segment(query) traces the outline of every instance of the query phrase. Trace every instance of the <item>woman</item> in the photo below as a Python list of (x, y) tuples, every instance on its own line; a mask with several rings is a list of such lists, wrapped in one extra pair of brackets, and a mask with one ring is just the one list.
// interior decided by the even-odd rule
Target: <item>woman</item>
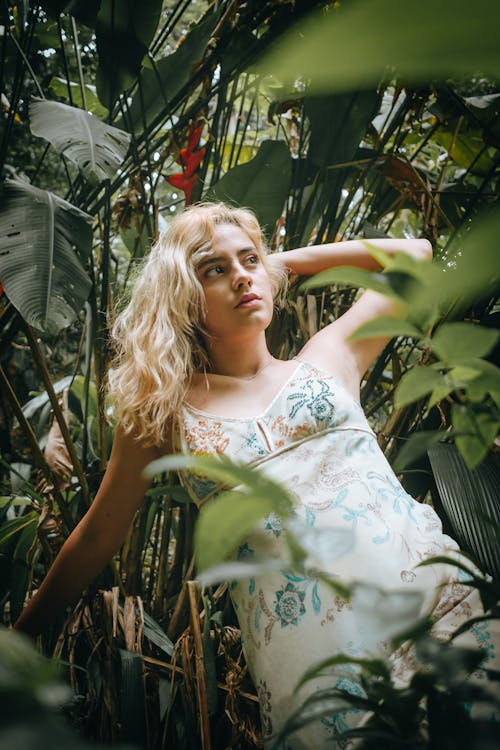
[[(181, 450), (222, 455), (258, 465), (285, 483), (297, 500), (297, 513), (310, 527), (354, 529), (353, 548), (332, 564), (332, 571), (342, 579), (374, 582), (383, 587), (423, 591), (422, 612), (434, 612), (442, 632), (450, 632), (477, 607), (472, 593), (456, 581), (451, 566), (413, 567), (422, 559), (456, 546), (444, 535), (434, 511), (408, 497), (391, 471), (359, 406), (359, 383), (365, 371), (387, 342), (383, 338), (351, 342), (349, 336), (366, 320), (394, 312), (394, 303), (373, 292), (365, 292), (347, 313), (312, 337), (294, 361), (275, 360), (267, 348), (265, 335), (285, 273), (314, 274), (332, 266), (352, 265), (372, 270), (378, 266), (360, 242), (352, 241), (298, 249), (267, 258), (259, 226), (252, 213), (218, 204), (192, 207), (176, 218), (151, 253), (138, 278), (130, 304), (117, 319), (114, 332), (118, 352), (109, 380), (118, 424), (109, 465), (93, 505), (66, 542), (36, 596), (29, 603), (15, 627), (32, 634), (39, 631), (95, 577), (119, 547), (149, 484), (142, 477), (143, 468), (160, 455)], [(368, 640), (355, 623), (349, 605), (312, 579), (277, 571), (234, 585), (232, 592), (248, 663), (260, 697), (264, 740), (269, 746), (283, 722), (317, 684), (313, 683), (296, 698), (290, 693), (306, 667), (335, 652), (366, 653)], [(279, 554), (281, 527), (279, 518), (269, 516), (240, 550), (240, 555)], [(344, 725), (339, 715), (295, 734), (290, 741), (294, 748), (320, 748)], [(400, 250), (422, 260), (431, 260), (431, 246), (426, 240), (378, 240), (373, 243), (390, 254)], [(183, 480), (198, 504), (210, 494), (210, 486), (189, 475)], [(449, 582), (447, 589), (438, 591), (437, 585)], [(401, 660), (401, 678), (408, 666)]]

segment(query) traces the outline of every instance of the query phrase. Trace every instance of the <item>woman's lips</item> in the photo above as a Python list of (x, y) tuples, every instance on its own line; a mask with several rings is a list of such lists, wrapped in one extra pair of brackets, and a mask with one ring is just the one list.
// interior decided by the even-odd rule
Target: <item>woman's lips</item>
[(240, 301), (236, 306), (236, 308), (250, 308), (258, 305), (261, 299), (258, 295), (251, 294), (249, 295), (244, 295)]

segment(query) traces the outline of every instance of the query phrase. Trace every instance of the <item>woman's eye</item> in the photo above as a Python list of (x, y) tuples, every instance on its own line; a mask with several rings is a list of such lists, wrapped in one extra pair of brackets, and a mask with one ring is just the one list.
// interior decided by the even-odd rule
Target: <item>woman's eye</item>
[(257, 255), (252, 255), (247, 257), (247, 263), (251, 265), (256, 264), (259, 262), (259, 259)]
[(216, 265), (207, 269), (206, 273), (205, 271), (205, 276), (209, 278), (212, 277), (219, 275), (225, 271), (221, 265)]

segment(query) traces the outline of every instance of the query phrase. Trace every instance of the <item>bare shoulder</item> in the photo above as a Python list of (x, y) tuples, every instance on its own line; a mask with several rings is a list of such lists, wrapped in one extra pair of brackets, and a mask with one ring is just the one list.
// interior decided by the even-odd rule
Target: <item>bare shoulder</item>
[(360, 379), (356, 361), (341, 335), (335, 336), (329, 331), (327, 336), (322, 335), (324, 329), (310, 339), (299, 353), (298, 358), (308, 362), (329, 373), (358, 401), (360, 396)]

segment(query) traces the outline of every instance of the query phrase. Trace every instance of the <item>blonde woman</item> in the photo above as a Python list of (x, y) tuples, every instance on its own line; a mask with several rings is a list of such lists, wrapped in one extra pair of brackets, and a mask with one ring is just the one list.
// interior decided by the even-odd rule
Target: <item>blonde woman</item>
[[(15, 627), (34, 635), (71, 602), (102, 569), (122, 543), (149, 484), (141, 475), (145, 466), (163, 454), (179, 451), (223, 455), (240, 462), (256, 464), (286, 485), (296, 499), (298, 515), (312, 527), (354, 530), (353, 547), (333, 563), (330, 571), (343, 580), (362, 580), (386, 588), (423, 592), (421, 612), (434, 612), (441, 633), (450, 632), (478, 607), (473, 594), (456, 580), (451, 566), (414, 567), (424, 558), (457, 547), (442, 531), (434, 510), (413, 500), (402, 488), (380, 450), (359, 403), (359, 384), (364, 373), (387, 342), (382, 339), (349, 341), (350, 334), (369, 319), (394, 312), (392, 302), (369, 290), (345, 314), (311, 338), (295, 360), (281, 361), (271, 356), (264, 334), (272, 319), (274, 305), (287, 273), (311, 275), (338, 264), (373, 269), (377, 265), (360, 241), (351, 241), (302, 248), (268, 257), (257, 220), (251, 212), (218, 204), (195, 205), (176, 218), (152, 251), (137, 279), (130, 303), (117, 320), (114, 330), (117, 354), (109, 379), (118, 424), (108, 469), (92, 506), (65, 544), (35, 597), (30, 601)], [(274, 571), (232, 587), (232, 597), (240, 625), (247, 662), (260, 698), (265, 747), (271, 747), (279, 729), (310, 691), (329, 683), (356, 689), (349, 675), (311, 684), (296, 697), (291, 692), (306, 668), (329, 655), (342, 652), (361, 657), (368, 651), (369, 635), (361, 631), (348, 602), (335, 597), (316, 580), (284, 571)], [(330, 746), (332, 735), (345, 727), (350, 718), (337, 714), (291, 736), (288, 747), (313, 749)], [(266, 519), (240, 549), (240, 556), (280, 554), (281, 519), (273, 516)], [(374, 244), (391, 254), (400, 250), (425, 261), (431, 259), (431, 246), (426, 240), (377, 240)], [(188, 475), (183, 479), (197, 504), (202, 503), (209, 488)], [(401, 656), (400, 675), (403, 680), (408, 665)]]

